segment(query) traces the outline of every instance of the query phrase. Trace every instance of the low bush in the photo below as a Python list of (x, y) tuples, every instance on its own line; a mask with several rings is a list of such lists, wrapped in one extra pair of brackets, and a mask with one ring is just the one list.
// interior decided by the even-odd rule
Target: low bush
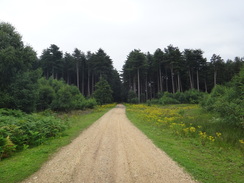
[(203, 98), (204, 97), (204, 93), (196, 90), (188, 90), (184, 92), (182, 97), (181, 95), (180, 98), (177, 99), (182, 103), (194, 104), (198, 104)]
[(195, 90), (187, 90), (189, 91), (181, 92), (171, 93), (167, 92), (161, 93), (160, 96), (162, 96), (159, 100), (159, 104), (164, 104), (162, 105), (171, 104), (198, 104), (203, 98), (205, 94), (202, 92)]
[(240, 71), (239, 75), (235, 76), (233, 80), (229, 83), (228, 82), (228, 86), (222, 86), (218, 85), (214, 87), (211, 93), (207, 96), (205, 98), (201, 103), (201, 106), (208, 111), (210, 111), (217, 112), (224, 120), (227, 123), (238, 126), (244, 128), (244, 66)]
[(84, 107), (87, 108), (93, 109), (97, 104), (96, 100), (93, 98), (88, 98), (90, 99), (86, 99), (84, 102)]
[(170, 104), (179, 104), (180, 102), (176, 99), (174, 98), (174, 94), (166, 92), (165, 92), (163, 96), (163, 98), (162, 96), (159, 100), (159, 103), (163, 105)]
[(61, 134), (62, 131), (66, 129), (67, 123), (56, 117), (52, 114), (44, 113), (46, 115), (33, 113), (28, 115), (24, 113), (17, 110), (1, 109), (0, 112), (1, 113), (0, 120), (0, 159), (10, 156), (15, 150), (21, 150), (24, 148), (39, 145), (45, 142), (47, 138), (54, 137)]
[(63, 80), (57, 80), (50, 78), (48, 80), (44, 78), (40, 78), (38, 84), (39, 82), (39, 96), (37, 102), (37, 109), (40, 111), (48, 109), (51, 109), (57, 111), (82, 110), (86, 108), (92, 108), (96, 105), (96, 101), (93, 99), (87, 101), (84, 96), (80, 93), (79, 89), (75, 86), (66, 84)]

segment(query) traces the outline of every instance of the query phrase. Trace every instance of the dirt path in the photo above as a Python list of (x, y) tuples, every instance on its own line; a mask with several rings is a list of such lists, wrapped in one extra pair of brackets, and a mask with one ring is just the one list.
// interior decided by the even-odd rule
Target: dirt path
[(69, 145), (63, 148), (37, 172), (23, 182), (26, 183), (66, 183), (70, 182), (79, 183), (121, 183), (150, 183), (187, 183), (194, 182), (189, 175), (183, 172), (183, 170), (162, 151), (155, 147), (149, 139), (135, 127), (131, 123), (127, 118), (125, 114), (125, 107), (119, 104), (116, 108), (112, 109), (85, 131)]

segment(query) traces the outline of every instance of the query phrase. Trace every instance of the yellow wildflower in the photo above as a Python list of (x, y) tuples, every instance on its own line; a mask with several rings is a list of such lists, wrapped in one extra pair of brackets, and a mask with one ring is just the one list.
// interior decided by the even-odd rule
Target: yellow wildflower
[(222, 134), (220, 132), (216, 132), (217, 137), (220, 137)]
[(194, 133), (195, 131), (196, 133), (196, 128), (194, 127), (190, 127), (190, 132)]
[(244, 144), (244, 140), (240, 140), (238, 141), (242, 144)]

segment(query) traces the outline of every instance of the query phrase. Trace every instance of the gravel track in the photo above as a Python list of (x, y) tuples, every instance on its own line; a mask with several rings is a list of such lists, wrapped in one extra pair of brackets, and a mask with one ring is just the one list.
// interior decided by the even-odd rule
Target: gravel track
[(80, 183), (149, 183), (191, 183), (195, 182), (190, 176), (162, 151), (159, 149), (139, 130), (128, 120), (125, 114), (125, 107), (122, 105), (117, 105), (116, 107), (108, 112), (82, 133), (68, 145), (60, 149), (49, 161), (44, 164), (40, 170), (28, 178), (23, 183)]

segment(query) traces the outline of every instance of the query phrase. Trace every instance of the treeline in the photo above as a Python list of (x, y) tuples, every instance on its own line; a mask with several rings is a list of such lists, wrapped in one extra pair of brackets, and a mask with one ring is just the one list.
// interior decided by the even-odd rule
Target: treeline
[(111, 58), (106, 54), (104, 50), (100, 48), (97, 52), (93, 53), (89, 52), (85, 53), (80, 50), (76, 48), (72, 54), (65, 52), (64, 54), (57, 45), (52, 44), (49, 48), (43, 50), (43, 52), (40, 58), (36, 64), (36, 68), (42, 68), (43, 74), (47, 79), (51, 77), (58, 80), (63, 79), (67, 84), (72, 85), (76, 85), (79, 89), (83, 95), (89, 97), (93, 95), (95, 90), (95, 84), (101, 79), (99, 78), (104, 78), (109, 84), (112, 90), (113, 100), (117, 102), (121, 102), (121, 82), (118, 71), (114, 69)]
[(224, 61), (219, 55), (213, 54), (209, 62), (203, 55), (203, 51), (199, 49), (185, 49), (184, 51), (180, 51), (178, 47), (174, 47), (173, 45), (169, 45), (168, 47), (163, 49), (157, 49), (153, 54), (148, 52), (147, 54), (143, 53), (139, 50), (134, 50), (130, 52), (123, 67), (123, 80), (126, 91), (127, 101), (131, 100), (132, 96), (133, 101), (138, 100), (137, 102), (143, 102), (153, 98), (159, 98), (162, 92), (176, 93), (194, 89), (198, 91), (210, 92), (218, 84), (223, 84), (230, 81), (235, 74), (239, 73), (240, 69), (244, 64), (243, 58), (236, 57), (234, 60), (230, 60)]
[(63, 52), (59, 50), (59, 47), (53, 44), (48, 48), (43, 50), (42, 54), (39, 59), (32, 47), (24, 45), (21, 36), (11, 24), (5, 23), (0, 23), (0, 71), (1, 75), (0, 80), (0, 108), (20, 109), (21, 110), (30, 113), (34, 111), (39, 111), (47, 109), (68, 111), (67, 110), (90, 108), (94, 107), (97, 103), (94, 97), (101, 95), (97, 92), (94, 96), (95, 84), (102, 78), (109, 82), (108, 93), (114, 95), (105, 101), (97, 99), (99, 104), (115, 101), (121, 101), (120, 97), (121, 83), (118, 72), (113, 68), (112, 61), (108, 55), (101, 49), (100, 49), (95, 53), (88, 52), (85, 54), (76, 48), (72, 54), (68, 53), (63, 54)]
[[(150, 99), (162, 97), (163, 93), (185, 93), (186, 91), (194, 89), (198, 91), (209, 92), (218, 84), (223, 84), (229, 82), (239, 71), (244, 62), (242, 58), (237, 57), (233, 60), (224, 61), (219, 55), (213, 54), (212, 58), (208, 62), (203, 56), (203, 51), (199, 49), (187, 49), (180, 51), (178, 47), (170, 45), (162, 50), (158, 49), (153, 53), (143, 53), (139, 50), (133, 50), (128, 55), (123, 68), (122, 81), (117, 70), (114, 69), (111, 58), (101, 49), (94, 53), (89, 52), (84, 53), (76, 47), (72, 53), (63, 53), (57, 45), (53, 44), (44, 49), (39, 59), (31, 46), (25, 46), (20, 35), (13, 26), (7, 23), (0, 23), (0, 71), (1, 75), (0, 82), (0, 108), (5, 108), (20, 109), (29, 112), (47, 109), (64, 110), (65, 97), (66, 96), (76, 96), (82, 104), (78, 105), (77, 102), (71, 102), (66, 109), (70, 110), (75, 109), (81, 109), (87, 106), (93, 106), (96, 102), (90, 99), (88, 103), (86, 98), (97, 98), (98, 103), (117, 102), (145, 102)], [(102, 83), (106, 82), (106, 85), (98, 83), (102, 77)], [(108, 95), (105, 97), (101, 91), (105, 91)], [(77, 90), (71, 87), (69, 86), (76, 86)], [(56, 81), (61, 81), (58, 85)], [(59, 97), (63, 93), (63, 98)], [(64, 101), (56, 101), (59, 99)], [(106, 100), (101, 99), (106, 98)]]

